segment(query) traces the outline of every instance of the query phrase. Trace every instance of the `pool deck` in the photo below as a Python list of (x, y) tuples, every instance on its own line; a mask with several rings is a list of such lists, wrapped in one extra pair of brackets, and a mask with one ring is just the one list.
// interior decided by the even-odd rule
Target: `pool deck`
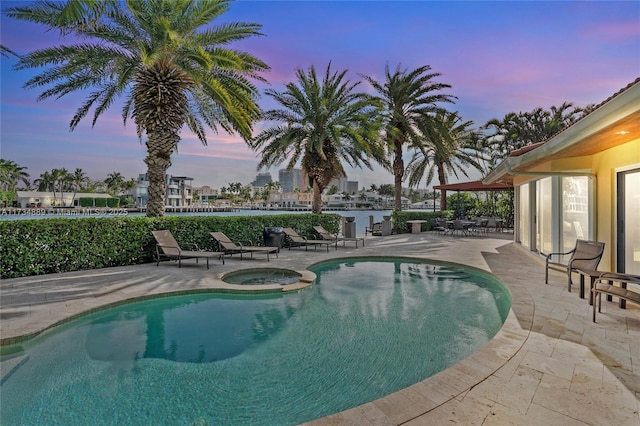
[[(429, 233), (366, 237), (366, 245), (357, 248), (352, 244), (328, 250), (285, 249), (269, 262), (258, 254), (252, 261), (227, 258), (225, 266), (212, 260), (210, 270), (192, 260), (184, 261), (181, 269), (171, 262), (123, 267), (3, 280), (0, 284), (0, 337), (4, 343), (20, 336), (31, 335), (75, 315), (128, 299), (170, 292), (223, 288), (220, 275), (238, 269), (257, 267), (278, 267), (301, 270), (314, 263), (331, 258), (363, 256), (404, 256), (461, 263), (491, 272), (506, 284), (513, 296), (512, 310), (502, 329), (488, 344), (458, 364), (421, 382), (375, 401), (308, 423), (315, 426), (336, 425), (429, 425), (452, 424), (475, 425), (640, 425), (640, 308), (630, 303), (624, 311), (614, 302), (605, 302), (595, 324), (591, 320), (591, 307), (586, 299), (580, 299), (576, 290), (568, 293), (564, 274), (552, 271), (549, 285), (544, 285), (544, 262), (540, 258), (513, 244), (507, 236), (480, 238), (440, 236)], [(12, 366), (2, 365), (3, 376)]]

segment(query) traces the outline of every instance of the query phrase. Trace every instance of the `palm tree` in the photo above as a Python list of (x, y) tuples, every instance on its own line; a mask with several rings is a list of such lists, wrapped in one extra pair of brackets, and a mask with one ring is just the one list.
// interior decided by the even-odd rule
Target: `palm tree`
[[(470, 128), (474, 122), (470, 121), (463, 122), (458, 112), (450, 112), (440, 109), (423, 131), (426, 141), (421, 150), (417, 151), (407, 167), (407, 171), (409, 178), (409, 186), (417, 186), (426, 174), (426, 185), (430, 185), (437, 173), (439, 185), (447, 184), (447, 176), (454, 175), (457, 179), (459, 172), (467, 177), (470, 166), (482, 172), (483, 168), (481, 161), (485, 159), (482, 155), (482, 150), (477, 132)], [(441, 192), (441, 210), (446, 210), (446, 191)]]
[(39, 178), (34, 181), (34, 186), (35, 184), (38, 191), (52, 191), (54, 186), (53, 185), (53, 178), (50, 172), (46, 171), (41, 174)]
[(71, 176), (71, 182), (73, 185), (74, 192), (72, 198), (72, 205), (78, 191), (83, 189), (84, 185), (88, 182), (88, 178), (83, 170), (79, 168), (76, 168)]
[(278, 124), (264, 130), (254, 138), (251, 145), (255, 151), (262, 148), (262, 159), (258, 167), (277, 165), (288, 160), (287, 169), (293, 169), (299, 161), (313, 191), (312, 212), (321, 213), (322, 202), (321, 194), (332, 179), (347, 176), (342, 164), (343, 160), (352, 167), (366, 166), (372, 168), (369, 157), (384, 164), (384, 152), (377, 140), (379, 125), (375, 102), (371, 96), (354, 91), (360, 83), (352, 83), (344, 78), (347, 71), (332, 72), (330, 62), (323, 77), (320, 82), (313, 66), (306, 72), (300, 68), (296, 69), (297, 82), (287, 83), (284, 93), (269, 89), (265, 92), (274, 99), (282, 108), (269, 110), (264, 115), (265, 120), (277, 120)]
[(493, 132), (488, 134), (484, 137), (484, 145), (491, 151), (492, 155), (485, 169), (490, 170), (498, 163), (508, 156), (510, 152), (525, 146), (545, 141), (563, 129), (572, 124), (594, 108), (591, 104), (585, 108), (575, 107), (572, 103), (564, 102), (560, 107), (552, 106), (549, 111), (539, 107), (529, 112), (511, 113), (506, 114), (501, 120), (495, 118), (490, 120), (482, 128)]
[(47, 67), (44, 71), (27, 81), (26, 88), (52, 86), (40, 94), (39, 99), (55, 98), (90, 87), (94, 88), (71, 120), (71, 131), (93, 109), (92, 125), (119, 98), (124, 98), (123, 119), (131, 118), (135, 121), (140, 139), (146, 134), (147, 156), (144, 161), (147, 165), (149, 179), (147, 217), (164, 215), (165, 175), (180, 139), (179, 132), (185, 124), (206, 146), (205, 125), (217, 132), (221, 129), (229, 133), (237, 133), (247, 141), (251, 138), (253, 123), (261, 114), (256, 101), (259, 92), (250, 79), (264, 80), (257, 73), (268, 69), (267, 65), (252, 55), (227, 47), (229, 43), (259, 34), (260, 25), (251, 23), (231, 23), (212, 26), (212, 22), (229, 9), (229, 0), (181, 0), (113, 1), (69, 0), (63, 3), (40, 1), (7, 9), (7, 16), (43, 24), (64, 34), (74, 35), (81, 43), (37, 50), (19, 59), (16, 69)]
[(25, 171), (27, 167), (22, 166), (11, 160), (7, 160), (0, 158), (0, 189), (14, 193), (20, 181), (28, 188), (30, 184), (29, 179), (29, 174)]
[(121, 173), (114, 171), (108, 175), (104, 182), (107, 188), (107, 191), (114, 195), (118, 195), (122, 190), (125, 180)]
[(384, 136), (393, 159), (395, 210), (401, 210), (402, 187), (405, 171), (403, 156), (403, 150), (405, 145), (412, 149), (419, 149), (424, 144), (424, 139), (419, 129), (419, 123), (424, 121), (433, 113), (438, 110), (437, 102), (452, 102), (453, 96), (442, 94), (441, 90), (452, 87), (447, 84), (434, 82), (433, 79), (442, 75), (438, 73), (430, 73), (431, 67), (426, 65), (411, 71), (400, 69), (399, 65), (392, 74), (387, 63), (385, 67), (385, 82), (378, 82), (373, 77), (363, 76), (379, 94), (379, 98), (384, 104), (384, 116), (386, 120), (384, 127)]
[(64, 192), (68, 187), (68, 185), (71, 179), (70, 174), (66, 168), (59, 169), (52, 169), (51, 173), (52, 187), (54, 199), (54, 204), (57, 204), (56, 189), (60, 190), (60, 197), (62, 205), (64, 205)]

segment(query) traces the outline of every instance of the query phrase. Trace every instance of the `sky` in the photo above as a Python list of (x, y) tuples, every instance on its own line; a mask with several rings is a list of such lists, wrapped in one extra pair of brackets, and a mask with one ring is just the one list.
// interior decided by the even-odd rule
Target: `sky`
[[(267, 88), (282, 90), (286, 83), (295, 81), (295, 69), (313, 66), (323, 72), (330, 61), (334, 70), (348, 70), (347, 75), (352, 82), (361, 81), (361, 74), (383, 80), (385, 66), (412, 70), (425, 64), (441, 76), (433, 80), (451, 85), (444, 93), (456, 96), (456, 103), (446, 105), (479, 128), (492, 118), (502, 119), (509, 112), (524, 112), (573, 102), (577, 107), (600, 103), (640, 76), (640, 2), (634, 1), (295, 1), (240, 0), (231, 3), (229, 12), (221, 16), (219, 22), (249, 22), (261, 24), (263, 36), (240, 41), (232, 46), (257, 56), (270, 66), (272, 70), (263, 74), (269, 84), (258, 83), (261, 93)], [(68, 128), (72, 117), (89, 92), (75, 93), (59, 99), (37, 100), (41, 89), (23, 89), (24, 82), (41, 70), (14, 70), (15, 58), (4, 58), (0, 58), (0, 156), (26, 167), (32, 181), (53, 168), (83, 169), (91, 179), (101, 180), (114, 171), (132, 179), (145, 171), (146, 148), (137, 136), (134, 122), (129, 119), (125, 126), (121, 117), (122, 99), (102, 114), (95, 126), (91, 125), (92, 113), (71, 133)], [(193, 185), (220, 188), (232, 182), (251, 183), (258, 172), (269, 171), (277, 181), (279, 167), (257, 170), (260, 154), (251, 150), (239, 136), (207, 131), (207, 147), (185, 128), (168, 174), (193, 177)], [(20, 54), (66, 43), (57, 32), (48, 32), (43, 27), (9, 18), (3, 14), (0, 18), (0, 43)], [(359, 187), (393, 183), (393, 175), (376, 166), (372, 172), (367, 169), (347, 169), (348, 179), (359, 182)], [(264, 93), (259, 102), (263, 109), (276, 107)], [(1, 0), (2, 9), (20, 3)], [(363, 82), (358, 88), (371, 93), (371, 88)], [(255, 123), (256, 133), (264, 127), (264, 123)], [(480, 177), (479, 173), (470, 171), (472, 180)]]

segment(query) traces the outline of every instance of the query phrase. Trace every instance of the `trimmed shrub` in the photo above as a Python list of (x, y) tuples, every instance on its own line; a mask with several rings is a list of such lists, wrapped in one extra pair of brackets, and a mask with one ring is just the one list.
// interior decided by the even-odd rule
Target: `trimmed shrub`
[(251, 241), (255, 244), (262, 244), (264, 228), (269, 226), (292, 227), (302, 234), (311, 234), (315, 225), (320, 225), (333, 232), (338, 232), (341, 215), (326, 214), (292, 214), (257, 216), (166, 216), (158, 218), (135, 217), (85, 218), (63, 218), (5, 221), (0, 221), (0, 234), (2, 241), (0, 248), (0, 278), (7, 278), (148, 263), (155, 259), (155, 240), (150, 231), (168, 229), (181, 245), (197, 244), (200, 249), (217, 251), (216, 243), (209, 233), (213, 231), (222, 231), (232, 240)]

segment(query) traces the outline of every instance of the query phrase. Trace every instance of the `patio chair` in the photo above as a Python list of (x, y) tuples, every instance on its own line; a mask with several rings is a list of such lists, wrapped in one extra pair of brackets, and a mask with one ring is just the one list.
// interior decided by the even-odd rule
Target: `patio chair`
[(321, 246), (324, 245), (328, 253), (329, 245), (333, 244), (333, 241), (319, 240), (311, 240), (298, 234), (296, 231), (291, 228), (283, 228), (283, 232), (286, 234), (288, 241), (290, 250), (293, 247), (300, 247), (304, 246), (306, 251), (308, 251), (308, 246), (313, 245), (315, 250), (319, 244)]
[(276, 257), (278, 257), (278, 247), (262, 246), (254, 246), (250, 241), (248, 245), (245, 245), (240, 242), (234, 242), (227, 237), (223, 232), (211, 232), (210, 234), (216, 241), (221, 250), (227, 255), (240, 254), (240, 258), (242, 261), (244, 253), (249, 253), (251, 258), (253, 258), (253, 253), (264, 253), (267, 257), (268, 262), (270, 253), (275, 253)]
[(461, 233), (464, 235), (468, 235), (467, 230), (462, 220), (454, 220), (453, 222), (452, 235), (456, 235), (457, 233)]
[[(640, 305), (640, 288), (628, 289), (626, 284), (630, 283), (640, 287), (640, 275), (634, 275), (618, 273), (603, 273), (598, 279), (591, 290), (593, 301), (593, 322), (596, 322), (596, 300), (597, 298), (598, 312), (601, 312), (601, 305), (602, 293), (610, 297), (614, 296), (619, 298), (619, 306), (624, 309), (626, 306), (625, 302), (629, 301)], [(615, 286), (613, 282), (619, 282), (621, 286)]]
[(156, 241), (156, 257), (157, 265), (158, 267), (161, 259), (177, 260), (180, 268), (182, 259), (195, 258), (197, 264), (199, 258), (205, 258), (207, 269), (209, 269), (209, 259), (212, 258), (217, 257), (222, 260), (223, 265), (224, 263), (224, 253), (220, 252), (200, 251), (195, 243), (194, 246), (195, 250), (183, 250), (179, 245), (169, 230), (164, 230), (151, 231)]
[[(588, 241), (577, 239), (575, 247), (570, 251), (562, 253), (558, 252), (551, 253), (546, 256), (545, 284), (548, 284), (548, 277), (550, 268), (567, 272), (568, 284), (568, 290), (570, 293), (572, 282), (571, 273), (579, 269), (596, 270), (604, 252), (605, 242)], [(565, 256), (571, 255), (567, 264), (552, 261), (552, 256)]]
[(358, 248), (358, 242), (361, 241), (364, 247), (364, 237), (345, 237), (330, 233), (321, 226), (313, 226), (314, 230), (318, 233), (323, 240), (331, 241), (335, 243), (335, 244), (337, 250), (339, 240), (343, 242), (343, 246), (345, 246), (347, 241), (354, 242)]

